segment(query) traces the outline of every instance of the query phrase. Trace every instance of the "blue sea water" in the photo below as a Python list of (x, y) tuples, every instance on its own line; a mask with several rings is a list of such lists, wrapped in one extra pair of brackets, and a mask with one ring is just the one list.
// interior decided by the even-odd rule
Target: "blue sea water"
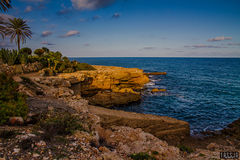
[[(190, 123), (192, 134), (201, 132), (199, 131), (214, 130), (218, 130), (227, 126), (227, 125), (240, 117), (240, 59), (236, 58), (71, 58), (79, 61), (95, 65), (118, 66), (130, 68), (140, 68), (147, 72), (168, 72), (167, 76), (150, 76), (151, 82), (146, 85), (148, 92), (144, 93), (143, 100), (140, 104), (136, 104), (119, 109), (133, 112), (153, 114), (172, 117), (189, 122)], [(149, 91), (153, 88), (162, 88), (167, 89), (167, 93), (157, 93), (153, 94)]]

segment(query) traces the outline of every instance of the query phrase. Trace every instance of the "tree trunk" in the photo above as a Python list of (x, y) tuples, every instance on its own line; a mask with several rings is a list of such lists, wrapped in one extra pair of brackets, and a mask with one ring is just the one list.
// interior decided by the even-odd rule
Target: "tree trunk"
[(17, 37), (17, 41), (18, 49), (18, 53), (20, 50), (20, 38), (18, 34)]

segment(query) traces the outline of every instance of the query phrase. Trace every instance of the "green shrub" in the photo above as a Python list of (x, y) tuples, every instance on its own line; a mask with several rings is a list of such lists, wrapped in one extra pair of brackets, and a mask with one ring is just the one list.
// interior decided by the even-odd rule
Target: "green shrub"
[(44, 130), (44, 135), (45, 139), (50, 140), (56, 135), (67, 135), (72, 134), (77, 130), (84, 130), (80, 122), (79, 118), (68, 113), (58, 113), (54, 115), (50, 115), (49, 117), (42, 119), (39, 123), (39, 127)]
[(48, 48), (44, 47), (41, 48), (43, 49), (45, 53), (49, 53), (50, 51)]
[(34, 56), (30, 55), (29, 57), (28, 55), (28, 62), (31, 63), (39, 62), (39, 57), (38, 56)]
[(152, 155), (158, 155), (160, 153), (156, 151), (152, 151)]
[(156, 160), (156, 158), (152, 156), (149, 155), (149, 154), (141, 152), (142, 153), (138, 153), (130, 155), (130, 157), (134, 160)]
[(76, 71), (87, 70), (96, 70), (94, 67), (86, 63), (77, 63), (75, 67), (76, 69)]
[(56, 71), (52, 69), (48, 68), (47, 68), (43, 70), (44, 74), (43, 72), (43, 76), (55, 76), (56, 75)]
[(34, 54), (39, 56), (39, 57), (43, 56), (43, 55), (45, 51), (42, 49), (36, 49), (34, 52)]
[(178, 146), (178, 147), (180, 150), (181, 151), (189, 153), (192, 153), (193, 151), (193, 149), (187, 146), (181, 144), (181, 145)]
[(19, 52), (20, 54), (24, 54), (31, 55), (32, 53), (32, 52), (31, 48), (29, 48), (25, 47), (27, 48), (22, 48)]
[(1, 73), (0, 76), (0, 118), (0, 125), (4, 124), (8, 121), (10, 117), (19, 116), (25, 118), (27, 114), (28, 110), (28, 108), (26, 104), (26, 97), (23, 95), (17, 92), (18, 84), (10, 77), (5, 74)]
[(73, 73), (75, 71), (74, 68), (67, 68), (62, 72), (65, 73)]
[(24, 53), (22, 53), (18, 55), (18, 59), (21, 64), (27, 64), (28, 62), (28, 55), (29, 57), (28, 53), (22, 52)]
[(66, 57), (64, 57), (61, 59), (65, 62), (63, 63), (69, 64), (72, 62)]
[(0, 57), (3, 63), (5, 63), (9, 65), (13, 65), (17, 63), (18, 58), (18, 54), (17, 50), (11, 50), (5, 49), (1, 49), (0, 52)]

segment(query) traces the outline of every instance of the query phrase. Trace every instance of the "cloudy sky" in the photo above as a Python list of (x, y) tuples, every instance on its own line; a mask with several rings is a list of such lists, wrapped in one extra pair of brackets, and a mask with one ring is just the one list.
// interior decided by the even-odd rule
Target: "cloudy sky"
[[(1, 14), (0, 16), (4, 18), (9, 17), (20, 17), (27, 20), (33, 32), (33, 38), (23, 45), (34, 49), (44, 46), (56, 51), (57, 49), (67, 56), (92, 57), (193, 57), (240, 57), (240, 0), (13, 0), (13, 8), (9, 10), (6, 14)], [(2, 41), (2, 38), (0, 42), (0, 47), (16, 48), (16, 44), (10, 44), (8, 40)]]

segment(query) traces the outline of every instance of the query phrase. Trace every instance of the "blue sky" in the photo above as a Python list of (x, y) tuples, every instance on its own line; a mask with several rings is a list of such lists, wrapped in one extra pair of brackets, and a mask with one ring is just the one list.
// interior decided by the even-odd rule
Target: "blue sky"
[[(67, 56), (92, 57), (240, 57), (240, 0), (13, 0), (13, 8), (8, 11), (5, 15), (1, 14), (2, 17), (14, 16), (26, 19), (34, 34), (31, 40), (27, 40), (27, 43), (23, 45), (34, 49), (44, 46), (49, 48), (54, 51), (58, 50)], [(8, 40), (0, 41), (0, 47), (6, 47), (16, 48), (16, 44), (9, 44)]]

